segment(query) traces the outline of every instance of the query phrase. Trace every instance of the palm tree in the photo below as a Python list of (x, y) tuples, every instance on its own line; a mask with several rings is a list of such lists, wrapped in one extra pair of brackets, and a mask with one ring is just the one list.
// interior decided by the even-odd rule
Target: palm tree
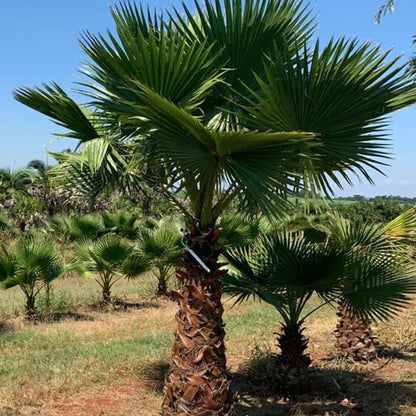
[(45, 194), (49, 192), (50, 190), (50, 183), (48, 175), (48, 171), (51, 167), (49, 166), (44, 162), (40, 160), (36, 159), (29, 161), (27, 165), (27, 169), (29, 169), (33, 170), (40, 181), (44, 190)]
[(102, 221), (106, 232), (110, 232), (121, 236), (128, 239), (135, 240), (139, 237), (139, 222), (140, 216), (135, 213), (131, 213), (123, 210), (120, 210), (115, 212), (102, 212), (101, 215)]
[[(416, 234), (416, 211), (413, 207), (386, 224), (368, 224), (350, 221), (335, 215), (329, 217), (327, 223), (320, 224), (320, 230), (326, 233), (326, 239), (328, 243), (345, 251), (352, 253), (360, 252), (378, 258), (391, 257), (392, 261), (412, 263), (409, 245), (414, 245)], [(339, 354), (343, 357), (355, 361), (362, 361), (366, 362), (377, 358), (377, 354), (379, 350), (379, 345), (370, 326), (372, 318), (386, 318), (392, 315), (391, 311), (387, 309), (380, 314), (373, 316), (364, 316), (361, 310), (354, 312), (350, 307), (350, 297), (355, 295), (355, 291), (359, 285), (355, 280), (345, 282), (342, 288), (342, 296), (340, 300), (337, 314), (339, 318), (335, 332), (336, 342)], [(377, 289), (377, 300), (381, 304), (388, 298), (397, 296), (399, 304), (404, 297), (400, 290), (400, 282), (390, 281), (385, 282), (385, 286)], [(369, 299), (362, 298), (362, 308), (365, 309), (368, 305)], [(376, 290), (375, 288), (368, 287), (368, 290)]]
[(78, 241), (87, 239), (91, 240), (95, 240), (104, 235), (110, 232), (110, 231), (106, 229), (101, 216), (97, 214), (88, 214), (90, 215), (77, 216), (56, 215), (49, 220), (47, 224), (47, 231), (55, 234), (57, 239), (64, 243), (68, 241)]
[(144, 223), (141, 228), (140, 236), (138, 242), (140, 250), (152, 265), (153, 270), (158, 282), (156, 293), (156, 297), (169, 297), (168, 286), (168, 280), (174, 268), (178, 266), (179, 260), (182, 255), (183, 249), (181, 242), (181, 236), (180, 229), (173, 220), (166, 219), (152, 224), (152, 227), (146, 227)]
[(377, 48), (347, 40), (309, 47), (313, 26), (308, 10), (295, 0), (227, 0), (220, 2), (205, 0), (203, 4), (195, 3), (196, 13), (187, 8), (170, 13), (166, 19), (129, 3), (122, 4), (112, 10), (117, 33), (105, 36), (86, 33), (80, 43), (88, 57), (84, 93), (94, 100), (90, 107), (78, 105), (56, 84), (39, 89), (21, 88), (15, 92), (15, 99), (50, 117), (68, 130), (67, 136), (78, 140), (80, 148), (75, 154), (56, 155), (60, 162), (55, 172), (63, 181), (75, 183), (78, 189), (93, 194), (112, 186), (127, 190), (144, 176), (150, 185), (165, 193), (186, 219), (184, 269), (177, 273), (184, 288), (176, 293), (179, 303), (171, 369), (165, 382), (164, 416), (205, 413), (214, 416), (224, 416), (232, 411), (232, 397), (225, 356), (221, 277), (226, 273), (217, 259), (223, 250), (217, 243), (220, 233), (217, 220), (232, 203), (249, 212), (260, 211), (272, 216), (283, 209), (288, 195), (302, 188), (331, 192), (330, 179), (340, 186), (340, 175), (348, 181), (351, 171), (371, 180), (367, 168), (375, 168), (386, 155), (386, 118), (390, 113), (414, 102), (414, 84), (403, 75), (403, 70)]
[(102, 289), (102, 306), (104, 310), (108, 309), (111, 304), (111, 291), (114, 284), (122, 278), (134, 279), (149, 270), (149, 265), (146, 259), (141, 255), (134, 251), (133, 247), (129, 243), (118, 236), (109, 234), (95, 240), (85, 240), (77, 244), (74, 250), (75, 254), (72, 265), (72, 269), (88, 276), (92, 275)]
[(302, 235), (282, 232), (272, 232), (263, 235), (250, 246), (229, 251), (224, 255), (233, 268), (223, 280), (228, 292), (235, 296), (237, 304), (251, 296), (257, 297), (275, 307), (281, 318), (281, 330), (276, 342), (281, 351), (277, 360), (272, 389), (283, 394), (303, 393), (309, 389), (308, 369), (311, 363), (309, 355), (305, 353), (309, 340), (303, 335), (305, 319), (313, 312), (306, 313), (305, 308), (313, 293), (318, 293), (325, 304), (339, 285), (342, 275), (343, 252), (307, 242)]
[(0, 193), (7, 197), (11, 197), (16, 192), (21, 192), (26, 193), (28, 188), (33, 182), (34, 177), (31, 171), (27, 169), (13, 170), (9, 168), (0, 168)]
[[(416, 266), (405, 259), (387, 255), (375, 257), (372, 251), (355, 251), (328, 243), (312, 242), (306, 238), (304, 232), (295, 232), (291, 233), (274, 231), (259, 238), (255, 243), (248, 247), (228, 251), (225, 256), (234, 269), (223, 279), (228, 291), (237, 297), (237, 303), (251, 296), (257, 297), (275, 307), (281, 318), (281, 329), (277, 341), (281, 353), (277, 356), (275, 373), (273, 381), (276, 390), (286, 395), (305, 393), (309, 388), (308, 368), (311, 362), (309, 355), (305, 354), (309, 340), (303, 335), (305, 327), (305, 320), (314, 312), (327, 303), (336, 304), (340, 302), (349, 316), (358, 316), (364, 321), (372, 318), (385, 319), (409, 303), (408, 294), (416, 292)], [(305, 307), (314, 292), (323, 300), (318, 307), (308, 312)]]
[(63, 263), (51, 240), (39, 235), (31, 235), (21, 239), (15, 246), (8, 249), (4, 246), (0, 246), (0, 279), (4, 288), (7, 289), (17, 286), (21, 289), (26, 298), (26, 317), (31, 320), (35, 319), (37, 313), (36, 308), (36, 299), (40, 292), (54, 280), (64, 273), (64, 268)]

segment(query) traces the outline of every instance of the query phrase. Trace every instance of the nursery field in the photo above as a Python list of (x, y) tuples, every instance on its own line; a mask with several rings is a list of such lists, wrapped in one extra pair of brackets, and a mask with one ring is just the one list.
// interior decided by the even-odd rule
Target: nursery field
[[(124, 281), (114, 288), (115, 308), (109, 312), (103, 313), (95, 306), (98, 302), (95, 282), (73, 277), (58, 280), (54, 285), (50, 305), (43, 321), (33, 324), (25, 322), (21, 308), (23, 301), (19, 292), (14, 289), (0, 293), (0, 416), (26, 415), (61, 416), (153, 416), (159, 415), (164, 375), (167, 371), (174, 327), (175, 302), (152, 298), (155, 285), (154, 277), (149, 274), (134, 282)], [(259, 376), (268, 372), (268, 355), (274, 351), (274, 331), (278, 330), (278, 315), (272, 307), (252, 301), (233, 307), (231, 301), (225, 300), (225, 315), (229, 369), (233, 376), (237, 416), (323, 415), (381, 415), (416, 415), (416, 305), (406, 310), (394, 320), (374, 327), (385, 350), (379, 361), (365, 365), (353, 364), (334, 357), (332, 332), (336, 323), (336, 315), (331, 308), (321, 308), (307, 323), (307, 334), (310, 338), (309, 351), (313, 360), (311, 394), (297, 397), (293, 402), (268, 396), (267, 381), (261, 382)], [(308, 307), (312, 308), (318, 304), (316, 298)]]

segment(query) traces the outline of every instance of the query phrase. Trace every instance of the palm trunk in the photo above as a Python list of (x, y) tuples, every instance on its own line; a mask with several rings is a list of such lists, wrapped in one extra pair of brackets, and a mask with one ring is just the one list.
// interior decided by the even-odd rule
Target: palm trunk
[(104, 284), (102, 288), (102, 308), (107, 311), (111, 303), (111, 289), (110, 285)]
[(26, 299), (26, 303), (25, 307), (26, 311), (26, 319), (29, 320), (34, 321), (36, 318), (37, 313), (35, 305), (35, 296), (31, 295), (28, 295)]
[(163, 278), (162, 278), (158, 280), (158, 285), (156, 293), (156, 297), (163, 298), (168, 298), (169, 296), (169, 292), (168, 294), (166, 280)]
[(231, 416), (233, 399), (230, 388), (230, 379), (227, 373), (224, 340), (225, 332), (222, 318), (223, 310), (221, 301), (222, 287), (220, 277), (227, 272), (219, 269), (222, 265), (218, 263), (218, 257), (221, 251), (214, 248), (220, 232), (216, 227), (203, 233), (196, 225), (186, 237), (189, 246), (202, 260), (210, 270), (208, 274), (188, 251), (182, 259), (186, 270), (177, 272), (177, 276), (183, 281), (183, 287), (181, 291), (174, 292), (179, 302), (179, 310), (176, 316), (177, 328), (175, 334), (171, 367), (165, 381), (165, 395), (162, 407), (162, 416)]
[(163, 298), (169, 298), (169, 292), (168, 294), (167, 284), (166, 273), (163, 271), (159, 271), (158, 276), (158, 284), (156, 293), (156, 297)]
[(46, 285), (46, 307), (49, 309), (51, 302), (51, 284), (49, 281)]
[(337, 314), (339, 318), (336, 329), (334, 332), (336, 339), (336, 344), (339, 354), (346, 359), (351, 359), (354, 361), (367, 362), (377, 358), (377, 352), (380, 344), (376, 341), (376, 337), (371, 330), (369, 322), (364, 320), (357, 316), (351, 313), (343, 302), (341, 302)]
[(280, 354), (277, 361), (277, 372), (276, 377), (278, 385), (277, 390), (286, 395), (301, 394), (308, 392), (310, 388), (309, 369), (311, 362), (309, 354), (305, 354), (308, 344), (308, 340), (303, 334), (304, 329), (302, 320), (300, 323), (282, 326), (281, 334), (277, 337), (277, 343), (281, 350)]

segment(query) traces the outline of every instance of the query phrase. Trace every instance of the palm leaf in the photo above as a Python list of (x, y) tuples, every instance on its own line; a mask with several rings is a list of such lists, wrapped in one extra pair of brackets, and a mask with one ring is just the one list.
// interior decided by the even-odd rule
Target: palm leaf
[(44, 84), (42, 89), (20, 88), (14, 91), (13, 95), (16, 100), (29, 107), (48, 116), (58, 125), (68, 130), (68, 133), (61, 135), (72, 138), (85, 142), (101, 136), (95, 127), (92, 115), (69, 97), (61, 87), (54, 83), (50, 86)]
[(378, 170), (387, 156), (388, 145), (386, 133), (387, 115), (415, 101), (415, 87), (410, 77), (404, 76), (404, 66), (396, 65), (397, 59), (387, 60), (388, 53), (381, 53), (379, 48), (367, 44), (359, 45), (357, 41), (342, 40), (335, 42), (331, 40), (321, 51), (318, 41), (308, 60), (308, 52), (305, 45), (304, 52), (293, 55), (290, 50), (276, 47), (275, 54), (265, 63), (266, 81), (257, 76), (259, 92), (252, 89), (247, 90), (253, 97), (244, 108), (248, 114), (247, 122), (255, 128), (277, 131), (311, 131), (319, 135), (320, 147), (311, 149), (314, 157), (299, 160), (299, 174), (303, 175), (303, 180), (327, 192), (333, 191), (328, 178), (340, 187), (339, 175), (351, 184), (350, 172), (362, 175), (371, 182), (371, 178), (366, 169), (370, 168)]
[[(156, 153), (153, 157), (160, 158), (160, 163), (164, 163), (173, 184), (182, 181), (192, 201), (196, 202), (200, 200), (207, 187), (217, 187), (218, 191), (227, 184), (230, 193), (234, 192), (246, 203), (252, 202), (271, 212), (273, 207), (279, 202), (278, 193), (286, 194), (297, 182), (286, 173), (294, 170), (299, 158), (302, 158), (305, 149), (316, 146), (313, 134), (300, 132), (259, 132), (253, 131), (221, 132), (210, 129), (186, 111), (175, 105), (144, 85), (136, 85), (143, 93), (143, 106), (134, 105), (137, 115), (131, 118), (131, 123), (136, 123), (139, 128), (143, 121), (158, 132), (152, 138), (156, 143)], [(201, 215), (203, 204), (193, 206), (196, 216)], [(260, 157), (262, 164), (257, 163)]]
[(355, 314), (365, 319), (374, 319), (385, 320), (394, 316), (399, 310), (408, 305), (411, 299), (408, 295), (416, 292), (416, 269), (415, 264), (403, 259), (392, 256), (364, 256), (356, 252), (352, 257), (346, 269), (346, 279), (344, 283), (343, 294), (343, 300), (348, 308)]
[[(205, 93), (216, 81), (220, 72), (218, 67), (213, 64), (215, 57), (212, 53), (212, 45), (206, 42), (186, 42), (180, 34), (167, 30), (165, 25), (159, 24), (154, 25), (151, 19), (147, 21), (139, 11), (132, 6), (126, 5), (113, 8), (113, 16), (117, 25), (118, 39), (109, 32), (107, 38), (101, 35), (95, 36), (87, 32), (81, 40), (81, 45), (90, 59), (85, 73), (91, 81), (84, 83), (90, 90), (90, 95), (98, 99), (99, 106), (116, 113), (129, 114), (129, 107), (128, 102), (141, 103), (141, 93), (134, 88), (136, 82), (142, 83), (153, 89), (161, 95), (183, 107), (190, 109), (199, 104)], [(119, 104), (114, 101), (116, 96)]]
[[(262, 63), (263, 57), (271, 52), (276, 44), (281, 46), (284, 42), (293, 53), (297, 50), (296, 42), (308, 39), (313, 31), (313, 21), (310, 17), (310, 12), (299, 2), (292, 1), (262, 0), (230, 0), (211, 2), (207, 0), (201, 4), (195, 1), (196, 14), (192, 12), (187, 6), (183, 5), (184, 12), (177, 10), (170, 16), (170, 20), (178, 31), (190, 42), (198, 41), (202, 44), (212, 45), (212, 53), (216, 55), (216, 63), (219, 68), (230, 68), (223, 76), (224, 83), (215, 85), (212, 99), (218, 106), (229, 104), (233, 105), (228, 100), (230, 90), (241, 91), (243, 84), (252, 85), (254, 80), (253, 73), (260, 73), (262, 69)], [(225, 121), (228, 117), (225, 112), (220, 118)], [(211, 117), (216, 113), (212, 110), (206, 114)]]
[(141, 254), (136, 252), (128, 257), (121, 266), (120, 271), (126, 278), (131, 279), (136, 278), (142, 274), (148, 272), (151, 268), (151, 264), (147, 258)]

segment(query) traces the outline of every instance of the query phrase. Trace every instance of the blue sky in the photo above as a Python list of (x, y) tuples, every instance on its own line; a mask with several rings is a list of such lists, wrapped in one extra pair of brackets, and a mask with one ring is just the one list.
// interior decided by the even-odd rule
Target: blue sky
[[(68, 91), (76, 87), (75, 83), (81, 79), (78, 70), (82, 65), (84, 57), (77, 40), (85, 29), (95, 33), (113, 28), (109, 7), (115, 2), (107, 0), (39, 0), (35, 2), (28, 0), (3, 0), (0, 22), (0, 49), (2, 57), (0, 68), (0, 107), (2, 111), (0, 127), (0, 166), (23, 167), (31, 159), (45, 159), (45, 150), (62, 150), (73, 143), (62, 141), (51, 143), (55, 137), (51, 134), (60, 130), (45, 117), (13, 100), (11, 91), (20, 86), (34, 87), (54, 81)], [(318, 17), (317, 35), (324, 41), (332, 37), (348, 36), (382, 45), (383, 49), (394, 48), (393, 55), (402, 55), (405, 60), (413, 53), (412, 36), (416, 34), (414, 19), (416, 12), (416, 2), (412, 0), (396, 0), (396, 13), (385, 17), (380, 25), (374, 25), (374, 15), (382, 0), (309, 0), (313, 11)], [(416, 106), (396, 114), (392, 119), (391, 128), (394, 158), (385, 170), (387, 177), (373, 174), (377, 186), (357, 183), (353, 188), (346, 186), (343, 191), (338, 191), (337, 195), (363, 194), (368, 196), (379, 195), (393, 195), (416, 196), (416, 147), (415, 134)], [(144, 2), (159, 9), (181, 4), (177, 1), (161, 1)]]

